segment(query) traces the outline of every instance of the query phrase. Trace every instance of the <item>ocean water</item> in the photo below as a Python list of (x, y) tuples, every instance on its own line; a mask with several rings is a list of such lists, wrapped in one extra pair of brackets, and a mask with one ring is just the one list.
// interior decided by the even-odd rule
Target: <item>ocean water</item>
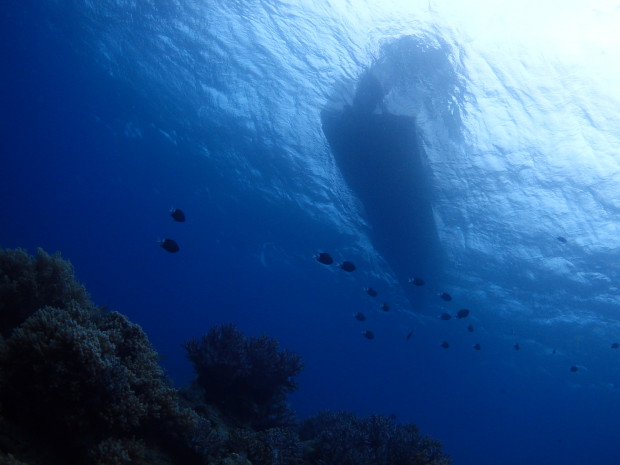
[[(610, 347), (620, 340), (620, 34), (620, 7), (612, 1), (430, 1), (124, 0), (26, 0), (2, 6), (1, 20), (0, 125), (0, 247), (58, 250), (71, 262), (96, 303), (124, 313), (144, 328), (176, 385), (184, 386), (193, 374), (180, 344), (219, 323), (233, 322), (247, 335), (269, 334), (302, 356), (306, 365), (291, 401), (301, 418), (325, 409), (391, 414), (440, 440), (456, 465), (612, 465), (620, 463), (620, 351)], [(441, 251), (422, 269), (414, 258), (427, 252), (426, 231), (419, 224), (396, 241), (394, 224), (378, 220), (365, 200), (393, 188), (380, 171), (364, 183), (350, 185), (322, 128), (322, 111), (342, 111), (354, 104), (358, 82), (370, 69), (384, 90), (374, 114), (410, 118), (419, 144), (422, 179), (429, 185), (419, 202), (429, 206)], [(325, 251), (358, 267), (351, 273), (316, 262), (314, 254)], [(388, 195), (375, 210), (388, 217), (407, 216)], [(427, 284), (413, 290), (401, 271), (414, 256), (410, 275), (424, 278)], [(168, 237), (178, 241), (180, 252), (168, 254), (157, 241)], [(440, 320), (440, 313), (455, 315), (459, 308), (471, 309), (467, 319)], [(176, 224), (168, 214), (171, 207), (182, 208), (188, 221)], [(369, 286), (378, 290), (376, 299), (363, 292)], [(363, 323), (352, 317), (358, 311), (368, 316)], [(361, 336), (366, 329), (375, 333), (372, 341)], [(454, 300), (442, 301), (440, 292), (448, 292)]]

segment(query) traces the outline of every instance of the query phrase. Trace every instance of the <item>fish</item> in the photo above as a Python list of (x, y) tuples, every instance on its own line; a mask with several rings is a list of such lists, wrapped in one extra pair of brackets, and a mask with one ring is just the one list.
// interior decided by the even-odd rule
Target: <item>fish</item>
[(389, 304), (384, 302), (381, 306), (381, 310), (385, 311), (383, 312), (388, 312), (390, 309)]
[(409, 332), (407, 336), (406, 335), (406, 340), (410, 340), (413, 334), (413, 331)]
[(478, 343), (477, 343), (472, 346), (475, 350), (480, 351), (481, 349), (481, 345)]
[(471, 324), (467, 326), (467, 330), (470, 332), (474, 332), (474, 329), (473, 324), (472, 326)]
[(444, 300), (445, 301), (451, 301), (452, 299), (451, 295), (445, 292), (441, 292), (443, 293), (439, 294), (440, 298)]
[(442, 313), (439, 318), (442, 320), (446, 321), (451, 319), (452, 318), (450, 314), (446, 313)]
[(447, 341), (443, 341), (441, 345), (442, 348), (446, 349), (450, 347), (450, 345)]
[(460, 319), (465, 318), (469, 315), (470, 311), (467, 309), (460, 309), (457, 313), (457, 319)]
[(180, 249), (178, 245), (174, 240), (167, 238), (163, 240), (160, 240), (159, 242), (162, 248), (171, 253), (175, 253), (179, 251)]
[(514, 348), (517, 351), (521, 350), (520, 349), (520, 345), (517, 343), (515, 343)]
[(575, 365), (574, 365), (570, 367), (570, 372), (574, 372), (573, 373), (578, 371), (578, 367)]
[(182, 210), (175, 208), (170, 209), (170, 214), (174, 220), (174, 221), (179, 222), (185, 222), (186, 218), (184, 213)]
[(410, 283), (417, 286), (422, 286), (426, 283), (425, 282), (422, 278), (418, 277), (414, 277), (409, 280)]
[(376, 297), (378, 294), (378, 292), (373, 288), (366, 288), (364, 289), (367, 294), (372, 297)]
[(349, 272), (353, 272), (356, 268), (356, 266), (350, 261), (344, 261), (338, 265), (343, 270)]
[(354, 316), (358, 321), (362, 322), (366, 320), (366, 316), (361, 312), (357, 312)]
[(620, 346), (620, 344), (616, 342), (615, 342), (611, 344), (611, 348), (614, 349), (618, 349)]
[(415, 309), (427, 309), (428, 297), (425, 293), (413, 292), (409, 280), (411, 269), (424, 270), (428, 279), (439, 280), (443, 272), (443, 253), (432, 209), (433, 192), (430, 173), (426, 164), (426, 153), (419, 137), (415, 117), (375, 111), (385, 96), (381, 83), (369, 69), (359, 80), (352, 105), (333, 105), (321, 111), (321, 125), (335, 161), (344, 181), (363, 207), (364, 217), (370, 226), (369, 237), (373, 246), (386, 261)]
[(565, 237), (561, 236), (557, 236), (556, 240), (557, 239), (560, 242), (565, 244), (566, 242), (567, 244), (567, 239)]
[(325, 252), (320, 252), (322, 253), (317, 254), (314, 256), (320, 264), (321, 263), (327, 265), (329, 265), (333, 263), (333, 259), (329, 253)]
[(370, 340), (374, 339), (374, 333), (371, 331), (367, 330), (362, 333), (364, 337)]

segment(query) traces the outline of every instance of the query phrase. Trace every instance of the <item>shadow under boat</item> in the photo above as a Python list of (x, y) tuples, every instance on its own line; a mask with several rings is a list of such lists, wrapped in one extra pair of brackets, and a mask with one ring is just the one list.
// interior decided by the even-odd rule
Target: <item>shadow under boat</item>
[[(440, 280), (443, 258), (432, 208), (432, 188), (424, 161), (425, 154), (418, 137), (415, 119), (411, 117), (376, 112), (384, 97), (380, 82), (368, 71), (359, 81), (352, 107), (348, 105), (339, 110), (322, 110), (321, 117), (323, 130), (344, 180), (363, 205), (366, 218), (371, 228), (370, 237), (373, 245), (388, 263), (412, 303), (414, 311), (423, 313)], [(408, 281), (416, 275), (426, 280), (426, 286), (415, 286)]]

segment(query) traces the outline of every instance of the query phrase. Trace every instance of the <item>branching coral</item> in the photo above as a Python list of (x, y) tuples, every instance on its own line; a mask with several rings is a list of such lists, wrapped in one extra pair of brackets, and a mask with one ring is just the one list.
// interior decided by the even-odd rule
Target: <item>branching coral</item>
[(13, 328), (17, 326), (38, 309), (47, 305), (62, 308), (73, 300), (83, 307), (92, 305), (89, 297), (84, 287), (75, 280), (73, 268), (70, 262), (63, 260), (58, 252), (51, 256), (39, 248), (36, 258), (31, 257), (24, 249), (6, 250), (0, 250), (0, 333), (5, 337), (9, 335)]
[[(142, 330), (118, 313), (94, 316), (92, 310), (73, 305), (66, 309), (46, 307), (36, 312), (13, 332), (0, 356), (0, 396), (4, 415), (22, 427), (64, 444), (72, 450), (86, 452), (92, 448), (92, 443), (112, 435), (119, 435), (123, 438), (146, 433), (153, 435), (177, 431), (179, 435), (192, 429), (194, 413), (179, 409), (177, 392), (165, 380), (156, 355)], [(178, 439), (164, 435), (159, 439), (174, 442)]]
[(305, 420), (300, 429), (300, 436), (303, 441), (307, 441), (305, 456), (306, 461), (312, 463), (336, 463), (343, 465), (448, 465), (450, 461), (448, 456), (443, 453), (439, 442), (420, 435), (418, 428), (412, 424), (397, 424), (393, 417), (374, 415), (364, 418), (345, 412), (323, 412), (315, 417)]
[[(139, 450), (133, 437), (149, 439), (149, 445), (167, 449), (172, 454), (195, 457), (188, 439), (195, 427), (197, 416), (192, 410), (180, 408), (178, 394), (166, 379), (154, 351), (142, 329), (118, 313), (102, 313), (91, 304), (84, 289), (74, 280), (71, 267), (57, 256), (53, 258), (42, 252), (28, 263), (22, 251), (0, 253), (4, 265), (4, 293), (0, 295), (4, 308), (16, 308), (17, 312), (0, 314), (0, 320), (19, 313), (19, 305), (27, 305), (30, 316), (10, 331), (10, 335), (0, 343), (0, 410), (4, 418), (31, 438), (37, 438), (37, 447), (43, 447), (59, 460), (89, 462), (89, 458), (113, 449), (118, 462), (126, 456), (138, 464)], [(33, 310), (37, 302), (52, 302), (59, 307), (46, 306)], [(36, 298), (23, 297), (19, 292), (34, 292)]]
[(3, 398), (12, 400), (6, 406), (7, 413), (19, 404), (19, 418), (37, 417), (37, 423), (70, 429), (78, 428), (93, 432), (108, 430), (128, 431), (152, 420), (169, 417), (176, 410), (176, 391), (163, 381), (163, 372), (157, 362), (157, 357), (141, 329), (116, 312), (94, 317), (92, 311), (75, 305), (65, 309), (46, 307), (36, 312), (17, 328), (6, 342), (6, 350), (2, 355), (2, 388)]
[(287, 394), (297, 389), (297, 385), (293, 377), (300, 373), (303, 365), (298, 355), (289, 351), (279, 351), (277, 341), (265, 335), (248, 339), (231, 324), (213, 328), (199, 340), (193, 339), (184, 344), (189, 359), (193, 362), (197, 377), (196, 383), (204, 390), (205, 400), (218, 406), (227, 414), (243, 422), (249, 422), (253, 427), (261, 429), (288, 423), (293, 415), (286, 402)]
[(243, 428), (232, 430), (228, 442), (229, 450), (244, 454), (253, 465), (303, 465), (302, 450), (297, 432), (291, 427), (277, 427), (259, 431)]
[(89, 453), (90, 458), (97, 464), (115, 465), (132, 465), (138, 463), (148, 463), (146, 456), (146, 447), (142, 440), (130, 439), (119, 439), (111, 437), (102, 441), (94, 448)]

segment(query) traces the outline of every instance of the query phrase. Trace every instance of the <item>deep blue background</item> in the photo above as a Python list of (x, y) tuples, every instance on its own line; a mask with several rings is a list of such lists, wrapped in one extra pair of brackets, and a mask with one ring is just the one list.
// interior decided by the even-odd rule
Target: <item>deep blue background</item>
[[(180, 343), (205, 332), (214, 324), (232, 321), (249, 336), (267, 332), (278, 339), (282, 347), (300, 352), (307, 366), (299, 379), (300, 391), (291, 397), (299, 414), (305, 417), (325, 408), (396, 414), (399, 420), (416, 422), (423, 431), (440, 439), (456, 465), (505, 464), (616, 464), (620, 458), (618, 435), (618, 358), (607, 337), (584, 340), (577, 329), (567, 328), (560, 338), (546, 339), (545, 327), (524, 328), (520, 320), (507, 329), (505, 319), (494, 319), (492, 298), (484, 308), (473, 308), (470, 320), (425, 322), (410, 313), (407, 301), (392, 284), (373, 271), (370, 256), (354, 243), (355, 237), (305, 211), (297, 200), (273, 202), (233, 167), (204, 156), (203, 145), (224, 152), (231, 137), (239, 136), (248, 152), (277, 162), (278, 153), (240, 127), (223, 122), (221, 130), (193, 122), (191, 113), (178, 117), (184, 106), (166, 106), (166, 96), (152, 94), (149, 81), (119, 79), (94, 60), (74, 4), (22, 3), (1, 12), (0, 135), (0, 197), (2, 204), (0, 247), (57, 250), (70, 260), (95, 303), (123, 313), (142, 326), (163, 358), (163, 364), (178, 385), (186, 384), (193, 374)], [(336, 260), (351, 259), (361, 268), (352, 275), (316, 263), (312, 254), (322, 250), (331, 251)], [(371, 284), (394, 309), (385, 315), (362, 288)], [(288, 172), (281, 165), (272, 173), (266, 161), (261, 175), (277, 187)], [(168, 254), (157, 245), (158, 238), (173, 237), (182, 247), (177, 255)], [(188, 222), (175, 224), (167, 213), (171, 207), (183, 208)], [(448, 311), (470, 305), (474, 298), (460, 293)], [(552, 355), (547, 348), (564, 345), (570, 356)], [(357, 311), (364, 311), (370, 319), (362, 325), (351, 316)], [(372, 341), (365, 340), (360, 333), (368, 327), (378, 336)], [(442, 290), (440, 283), (429, 283), (429, 294)], [(451, 342), (449, 351), (438, 347), (443, 339)], [(573, 363), (583, 368), (575, 375), (568, 371)], [(484, 348), (479, 353), (470, 347), (478, 341)], [(464, 329), (470, 322), (477, 328), (473, 334)], [(523, 348), (517, 352), (512, 347), (518, 338)], [(404, 337), (413, 330), (414, 337), (407, 342)]]

